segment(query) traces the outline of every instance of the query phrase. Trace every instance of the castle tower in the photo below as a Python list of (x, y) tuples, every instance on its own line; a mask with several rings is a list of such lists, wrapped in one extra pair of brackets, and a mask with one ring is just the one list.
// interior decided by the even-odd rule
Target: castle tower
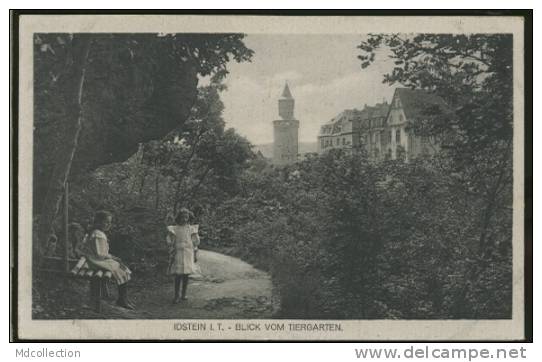
[(296, 162), (298, 155), (298, 135), (299, 121), (294, 118), (294, 109), (295, 101), (292, 96), (287, 83), (286, 84), (282, 94), (278, 101), (278, 107), (280, 119), (273, 121), (274, 130), (273, 163), (277, 165), (284, 165)]

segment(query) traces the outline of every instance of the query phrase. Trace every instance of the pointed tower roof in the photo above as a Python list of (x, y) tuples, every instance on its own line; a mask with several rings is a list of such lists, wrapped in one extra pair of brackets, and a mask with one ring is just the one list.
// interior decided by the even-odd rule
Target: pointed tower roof
[(284, 89), (282, 93), (281, 98), (293, 99), (291, 98), (293, 98), (289, 89), (288, 84), (286, 81)]

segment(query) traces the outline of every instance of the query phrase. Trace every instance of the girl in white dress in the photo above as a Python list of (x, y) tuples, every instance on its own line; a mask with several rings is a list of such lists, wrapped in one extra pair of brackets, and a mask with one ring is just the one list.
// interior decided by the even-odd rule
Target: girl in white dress
[(127, 298), (127, 284), (131, 278), (131, 272), (127, 266), (117, 257), (110, 254), (108, 239), (106, 234), (109, 230), (112, 224), (112, 214), (107, 211), (97, 211), (94, 217), (94, 223), (92, 231), (84, 240), (80, 250), (81, 254), (86, 256), (90, 269), (110, 271), (118, 286), (118, 296), (117, 305), (129, 309), (135, 309), (134, 304)]
[[(167, 227), (167, 236), (166, 241), (170, 249), (170, 258), (167, 273), (175, 276), (175, 282), (174, 286), (175, 294), (173, 303), (178, 303), (182, 300), (186, 300), (186, 293), (189, 279), (189, 275), (195, 272), (194, 257), (194, 250), (199, 244), (199, 237), (195, 228), (188, 223), (190, 213), (188, 209), (182, 208), (175, 219), (175, 224)], [(182, 282), (182, 291), (180, 296), (179, 293), (181, 289)]]

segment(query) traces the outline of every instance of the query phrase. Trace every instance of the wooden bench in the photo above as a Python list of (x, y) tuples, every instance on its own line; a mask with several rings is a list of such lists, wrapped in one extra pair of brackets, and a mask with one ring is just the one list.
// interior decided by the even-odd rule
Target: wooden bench
[(107, 281), (111, 279), (112, 275), (111, 271), (90, 268), (85, 257), (81, 257), (75, 265), (70, 271), (70, 274), (74, 277), (89, 280), (90, 289), (90, 304), (96, 312), (100, 313), (102, 309), (102, 298), (106, 295), (108, 295)]

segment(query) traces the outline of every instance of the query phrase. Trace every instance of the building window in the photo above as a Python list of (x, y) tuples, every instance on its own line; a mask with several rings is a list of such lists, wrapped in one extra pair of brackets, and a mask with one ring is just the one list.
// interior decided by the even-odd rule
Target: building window
[(399, 116), (399, 122), (403, 122), (403, 116), (401, 113)]
[(342, 141), (342, 145), (345, 145), (346, 143), (346, 139), (343, 137)]
[(392, 158), (392, 151), (389, 147), (385, 155), (385, 159), (389, 160), (390, 159)]
[(428, 140), (427, 136), (421, 136), (420, 141), (420, 145), (423, 147), (427, 145), (428, 144)]
[(398, 129), (396, 131), (396, 144), (400, 144), (401, 142), (401, 131), (402, 130)]
[(403, 161), (407, 160), (406, 159), (406, 151), (404, 147), (400, 145), (397, 145), (396, 148), (396, 159)]
[(322, 139), (321, 142), (321, 148), (325, 148), (324, 139)]

